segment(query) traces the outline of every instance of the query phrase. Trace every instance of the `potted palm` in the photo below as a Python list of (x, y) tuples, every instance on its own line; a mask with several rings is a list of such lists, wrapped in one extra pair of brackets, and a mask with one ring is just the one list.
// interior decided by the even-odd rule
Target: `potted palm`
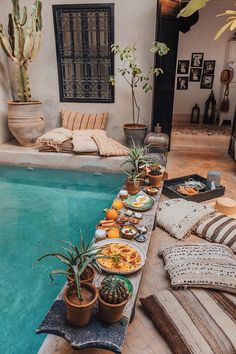
[[(156, 76), (164, 72), (161, 68), (150, 67), (146, 74), (145, 71), (137, 62), (137, 55), (136, 40), (133, 45), (134, 46), (122, 48), (118, 44), (114, 44), (111, 46), (111, 50), (114, 54), (118, 56), (121, 62), (121, 67), (117, 69), (117, 74), (121, 75), (130, 87), (131, 93), (132, 119), (132, 123), (127, 123), (123, 125), (123, 130), (129, 146), (132, 144), (131, 136), (136, 144), (142, 145), (147, 132), (147, 126), (143, 124), (140, 124), (140, 114), (141, 108), (139, 104), (137, 99), (136, 92), (139, 87), (146, 93), (152, 89), (150, 82), (151, 77)], [(154, 42), (150, 50), (152, 53), (156, 53), (160, 56), (163, 56), (167, 54), (169, 50), (165, 43)], [(110, 76), (110, 81), (112, 85), (115, 85), (116, 79), (116, 75)]]
[(129, 194), (137, 194), (141, 189), (140, 183), (141, 173), (138, 173), (134, 170), (126, 170), (124, 171), (127, 176), (126, 181), (126, 188)]
[(128, 301), (129, 295), (130, 295), (128, 290), (124, 283), (121, 280), (114, 276), (108, 276), (102, 281), (101, 286), (99, 290), (99, 298), (98, 296), (99, 304), (99, 318), (105, 322), (112, 323), (119, 321), (122, 317), (124, 308)]
[(67, 266), (68, 269), (55, 269), (50, 272), (50, 277), (52, 281), (54, 280), (53, 276), (56, 275), (61, 274), (67, 277), (73, 276), (74, 282), (65, 288), (64, 295), (64, 299), (67, 311), (67, 321), (74, 326), (79, 327), (83, 326), (89, 323), (92, 313), (92, 309), (98, 297), (98, 291), (96, 287), (90, 283), (85, 281), (81, 281), (80, 277), (83, 273), (88, 265), (95, 264), (97, 259), (105, 257), (102, 254), (102, 248), (92, 247), (93, 241), (86, 247), (81, 249), (79, 246), (75, 246), (69, 242), (67, 247), (63, 247), (64, 252), (58, 253), (49, 253), (40, 257), (37, 261), (40, 261), (47, 257), (54, 257)]
[(0, 26), (0, 44), (7, 57), (11, 59), (16, 66), (17, 96), (15, 100), (8, 102), (8, 122), (9, 128), (14, 136), (22, 146), (33, 146), (37, 138), (44, 132), (45, 124), (40, 101), (32, 100), (31, 96), (28, 71), (29, 63), (36, 59), (39, 51), (41, 38), (42, 20), (41, 14), (42, 6), (41, 1), (35, 0), (29, 21), (27, 22), (28, 16), (26, 7), (24, 7), (22, 16), (20, 11), (19, 0), (12, 0), (13, 10), (9, 15), (8, 28), (8, 35), (5, 34), (2, 23)]
[(157, 163), (155, 164), (151, 164), (153, 165), (148, 166), (148, 174), (149, 184), (154, 187), (158, 187), (160, 186), (164, 176), (164, 167)]

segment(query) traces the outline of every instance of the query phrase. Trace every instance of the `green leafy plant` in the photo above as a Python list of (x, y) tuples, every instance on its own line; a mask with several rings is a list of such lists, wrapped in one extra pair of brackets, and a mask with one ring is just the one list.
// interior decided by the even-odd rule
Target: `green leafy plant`
[(125, 161), (121, 164), (123, 165), (128, 164), (137, 175), (140, 174), (145, 167), (152, 162), (152, 158), (148, 155), (148, 146), (141, 147), (136, 145), (132, 138), (132, 145), (130, 149), (129, 147), (128, 154), (125, 159)]
[(42, 5), (41, 1), (37, 0), (34, 3), (31, 16), (28, 22), (27, 8), (23, 7), (23, 14), (21, 15), (19, 3), (19, 0), (12, 0), (13, 10), (9, 15), (8, 28), (8, 37), (4, 32), (2, 23), (0, 26), (0, 43), (2, 48), (5, 53), (17, 66), (17, 74), (18, 98), (20, 102), (29, 102), (31, 99), (28, 71), (29, 63), (36, 59), (39, 51), (41, 39), (42, 19), (41, 15)]
[[(224, 13), (217, 15), (217, 17), (222, 16), (230, 16), (226, 19), (226, 23), (219, 29), (215, 36), (215, 39), (218, 39), (225, 31), (225, 30), (229, 29), (233, 32), (236, 28), (236, 10), (226, 10)], [(206, 6), (207, 2), (211, 1), (209, 0), (190, 0), (188, 4), (183, 8), (177, 16), (178, 17), (187, 17), (191, 16), (194, 12)]]
[(124, 172), (127, 176), (127, 179), (134, 182), (135, 185), (138, 185), (139, 183), (139, 178), (141, 177), (142, 173), (143, 172), (138, 173), (134, 170), (124, 170)]
[(55, 269), (50, 272), (50, 276), (52, 283), (54, 280), (54, 275), (74, 276), (77, 295), (80, 301), (83, 301), (81, 290), (80, 276), (84, 271), (89, 264), (91, 264), (97, 268), (95, 269), (101, 270), (95, 260), (106, 257), (102, 253), (102, 248), (97, 247), (93, 247), (93, 240), (87, 244), (82, 240), (80, 246), (73, 245), (70, 241), (62, 241), (66, 246), (62, 246), (63, 252), (59, 253), (49, 253), (42, 256), (36, 261), (38, 262), (47, 257), (54, 257), (67, 266), (70, 269)]
[[(157, 76), (163, 73), (163, 70), (160, 68), (155, 68), (151, 66), (146, 73), (137, 62), (137, 50), (136, 45), (137, 41), (135, 41), (132, 47), (121, 48), (119, 44), (113, 44), (111, 47), (111, 52), (118, 56), (123, 66), (117, 69), (117, 74), (121, 75), (130, 87), (131, 88), (132, 110), (133, 124), (138, 124), (140, 117), (140, 107), (137, 101), (136, 95), (135, 93), (137, 88), (141, 87), (145, 93), (152, 89), (152, 85), (150, 83), (150, 77)], [(154, 42), (150, 50), (152, 53), (156, 53), (160, 56), (163, 56), (167, 54), (169, 50), (165, 43)], [(116, 75), (112, 75), (114, 76), (110, 76), (110, 81), (113, 86), (116, 82)]]

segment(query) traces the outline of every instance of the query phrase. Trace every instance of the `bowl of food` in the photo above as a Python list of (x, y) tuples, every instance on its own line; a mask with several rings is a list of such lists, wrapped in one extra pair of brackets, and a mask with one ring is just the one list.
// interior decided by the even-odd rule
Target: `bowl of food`
[(122, 237), (129, 240), (133, 239), (137, 234), (138, 232), (137, 228), (133, 225), (126, 225), (122, 227), (120, 231)]

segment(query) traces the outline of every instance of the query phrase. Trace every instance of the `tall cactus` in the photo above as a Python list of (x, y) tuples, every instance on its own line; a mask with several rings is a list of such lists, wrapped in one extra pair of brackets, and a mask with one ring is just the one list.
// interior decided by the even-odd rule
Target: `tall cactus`
[(0, 24), (0, 43), (4, 52), (17, 66), (17, 76), (18, 96), (19, 102), (29, 102), (31, 99), (28, 71), (28, 67), (30, 62), (36, 59), (39, 51), (41, 38), (42, 20), (41, 14), (42, 4), (40, 0), (35, 0), (32, 11), (31, 16), (27, 22), (28, 15), (26, 6), (23, 9), (22, 17), (20, 11), (19, 0), (12, 0), (13, 10), (9, 15), (8, 28), (8, 36), (4, 33), (2, 24)]

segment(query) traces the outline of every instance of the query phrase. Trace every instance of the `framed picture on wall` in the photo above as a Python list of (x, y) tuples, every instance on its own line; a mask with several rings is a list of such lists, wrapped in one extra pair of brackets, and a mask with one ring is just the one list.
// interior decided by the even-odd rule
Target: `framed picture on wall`
[(206, 60), (204, 61), (203, 70), (203, 74), (213, 75), (215, 70), (215, 60)]
[(212, 89), (214, 80), (214, 75), (204, 75), (203, 73), (201, 81), (201, 86), (199, 86), (203, 89)]
[(177, 70), (177, 74), (188, 74), (189, 72), (189, 67), (190, 61), (188, 60), (178, 60)]
[(203, 65), (203, 63), (204, 53), (192, 53), (191, 66), (192, 67), (202, 67)]
[(177, 79), (177, 90), (188, 90), (188, 76), (178, 76)]
[(200, 82), (201, 78), (202, 70), (202, 68), (190, 68), (190, 72), (189, 81), (194, 82)]

